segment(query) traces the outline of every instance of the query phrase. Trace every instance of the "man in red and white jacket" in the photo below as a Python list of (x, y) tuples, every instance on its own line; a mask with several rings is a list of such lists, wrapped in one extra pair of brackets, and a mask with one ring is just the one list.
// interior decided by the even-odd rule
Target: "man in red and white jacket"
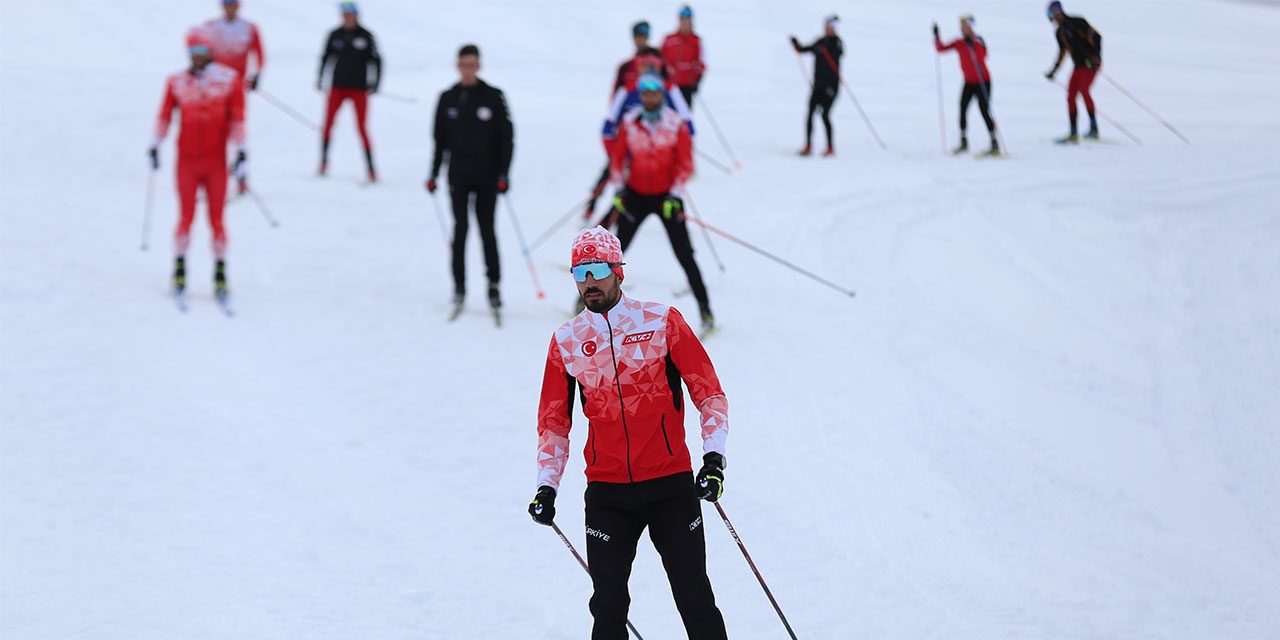
[(684, 188), (693, 168), (692, 139), (686, 121), (677, 111), (664, 104), (666, 96), (661, 76), (646, 74), (637, 83), (641, 104), (625, 114), (619, 123), (615, 141), (610, 150), (610, 183), (616, 191), (613, 210), (608, 217), (611, 227), (615, 224), (624, 252), (633, 239), (642, 221), (652, 212), (659, 215), (678, 260), (685, 272), (692, 292), (698, 303), (704, 332), (715, 328), (706, 288), (696, 262), (683, 210)]
[(693, 99), (706, 68), (703, 59), (703, 52), (700, 37), (693, 32), (693, 11), (687, 4), (679, 12), (679, 29), (665, 38), (661, 50), (664, 62), (672, 71), (674, 80), (690, 109), (693, 105)]
[[(593, 639), (625, 639), (629, 598), (627, 584), (640, 535), (647, 528), (666, 570), (678, 609), (690, 638), (716, 640), (727, 636), (706, 571), (705, 543), (699, 499), (715, 502), (722, 495), (725, 443), (728, 431), (728, 403), (706, 351), (676, 308), (634, 300), (623, 294), (622, 246), (618, 238), (601, 226), (579, 232), (571, 248), (571, 269), (586, 309), (553, 333), (548, 353), (538, 415), (537, 493), (528, 511), (539, 524), (551, 525), (555, 514), (554, 501), (568, 458), (574, 396), (580, 397), (590, 426), (584, 451), (588, 484), (585, 497), (587, 553), (594, 590), (589, 606), (594, 618)], [(704, 464), (695, 479), (685, 439), (683, 382), (688, 388), (701, 425)]]
[(215, 276), (215, 292), (220, 298), (227, 295), (225, 264), (227, 241), (223, 218), (228, 169), (226, 151), (229, 141), (237, 146), (237, 164), (245, 161), (245, 130), (243, 117), (245, 93), (240, 75), (229, 67), (212, 61), (209, 32), (201, 26), (189, 30), (186, 40), (192, 67), (168, 77), (161, 108), (155, 125), (153, 141), (149, 150), (153, 169), (159, 169), (158, 145), (166, 138), (174, 109), (181, 112), (181, 125), (177, 142), (176, 182), (181, 213), (175, 232), (175, 265), (173, 283), (175, 293), (181, 294), (185, 289), (185, 255), (189, 245), (190, 230), (195, 214), (197, 189), (203, 186), (208, 204), (209, 221), (213, 232), (213, 248), (216, 259)]
[[(237, 16), (240, 5), (239, 0), (222, 0), (224, 15), (223, 19), (211, 19), (204, 24), (210, 38), (210, 49), (215, 62), (232, 68), (241, 76), (246, 90), (252, 91), (256, 89), (265, 65), (265, 57), (257, 26)], [(234, 169), (240, 194), (247, 191), (247, 166), (240, 162)], [(251, 55), (255, 58), (254, 69), (250, 73), (249, 60)]]

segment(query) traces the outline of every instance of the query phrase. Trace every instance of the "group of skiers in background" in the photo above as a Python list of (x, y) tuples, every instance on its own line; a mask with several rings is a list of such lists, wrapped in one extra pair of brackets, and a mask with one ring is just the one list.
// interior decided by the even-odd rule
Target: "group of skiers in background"
[[(586, 448), (588, 560), (595, 590), (590, 607), (596, 623), (591, 638), (626, 638), (627, 582), (639, 535), (648, 528), (671, 582), (677, 606), (691, 639), (727, 637), (708, 579), (699, 499), (715, 502), (722, 492), (729, 405), (700, 339), (674, 307), (631, 299), (622, 293), (624, 254), (646, 217), (658, 216), (697, 303), (703, 337), (716, 327), (708, 293), (694, 253), (686, 220), (687, 183), (694, 173), (694, 103), (707, 70), (690, 6), (679, 9), (678, 26), (657, 49), (649, 44), (651, 26), (643, 20), (630, 29), (636, 53), (616, 68), (601, 136), (608, 161), (590, 195), (584, 217), (591, 221), (597, 198), (611, 188), (613, 201), (596, 226), (589, 224), (572, 243), (570, 269), (578, 288), (580, 313), (554, 333), (548, 353), (538, 417), (538, 489), (528, 513), (540, 524), (553, 525), (555, 496), (567, 460), (573, 398), (579, 396), (591, 424)], [(228, 294), (223, 206), (231, 177), (240, 193), (250, 193), (245, 118), (247, 93), (259, 89), (266, 62), (258, 27), (240, 17), (238, 0), (222, 0), (223, 16), (191, 29), (185, 37), (191, 67), (168, 77), (149, 153), (154, 170), (160, 167), (158, 147), (167, 134), (174, 110), (181, 112), (175, 171), (180, 213), (174, 239), (173, 293), (181, 300), (186, 287), (186, 256), (198, 189), (204, 189), (213, 236), (215, 295), (225, 304)], [(458, 82), (440, 94), (433, 120), (434, 153), (424, 186), (434, 199), (444, 167), (454, 221), (451, 239), (454, 318), (461, 312), (466, 295), (465, 248), (471, 214), (479, 228), (486, 269), (488, 302), (496, 317), (501, 304), (501, 268), (495, 230), (497, 201), (507, 193), (514, 148), (514, 123), (502, 91), (480, 79), (481, 50), (466, 43), (457, 52)], [(356, 2), (340, 2), (341, 25), (326, 37), (315, 87), (328, 90), (318, 174), (327, 175), (331, 131), (336, 113), (345, 102), (352, 101), (370, 183), (377, 180), (367, 122), (369, 96), (378, 92), (383, 65), (373, 34), (361, 25)], [(1090, 87), (1101, 66), (1101, 36), (1082, 18), (1066, 15), (1057, 0), (1047, 7), (1059, 47), (1057, 62), (1045, 75), (1051, 80), (1068, 53), (1075, 66), (1068, 88), (1070, 132), (1061, 143), (1078, 142), (1076, 98), (1082, 96), (1091, 122), (1086, 139), (1099, 136)], [(988, 154), (1000, 154), (985, 41), (976, 32), (973, 16), (960, 17), (961, 38), (944, 44), (936, 23), (932, 28), (937, 52), (957, 51), (965, 80), (960, 99), (960, 153), (968, 150), (967, 109), (975, 99), (992, 141)], [(813, 115), (820, 114), (826, 133), (825, 157), (836, 154), (830, 113), (841, 88), (839, 18), (825, 17), (822, 36), (807, 46), (791, 36), (794, 51), (815, 56), (802, 156), (812, 155)], [(701, 418), (705, 465), (695, 477), (685, 443), (683, 381)]]

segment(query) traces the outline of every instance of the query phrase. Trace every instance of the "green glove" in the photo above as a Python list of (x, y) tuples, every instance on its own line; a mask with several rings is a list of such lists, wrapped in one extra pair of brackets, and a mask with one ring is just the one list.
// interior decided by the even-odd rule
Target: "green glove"
[(682, 202), (679, 198), (673, 197), (669, 197), (663, 201), (663, 209), (662, 214), (665, 219), (670, 220), (674, 214), (678, 214), (682, 212)]
[(628, 213), (625, 206), (623, 197), (620, 193), (614, 196), (613, 203), (613, 208), (617, 211), (624, 213)]

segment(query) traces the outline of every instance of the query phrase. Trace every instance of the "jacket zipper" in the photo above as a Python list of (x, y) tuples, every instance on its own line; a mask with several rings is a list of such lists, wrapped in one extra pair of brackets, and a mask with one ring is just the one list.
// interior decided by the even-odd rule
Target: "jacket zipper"
[(634, 479), (630, 462), (630, 450), (629, 433), (627, 429), (625, 417), (625, 405), (623, 398), (620, 382), (620, 376), (617, 364), (616, 353), (614, 346), (614, 334), (611, 324), (608, 319), (606, 311), (603, 315), (610, 333), (610, 345), (611, 357), (615, 371), (615, 385), (618, 392), (619, 403), (622, 411), (621, 417), (626, 445), (627, 466), (629, 481), (634, 483)]

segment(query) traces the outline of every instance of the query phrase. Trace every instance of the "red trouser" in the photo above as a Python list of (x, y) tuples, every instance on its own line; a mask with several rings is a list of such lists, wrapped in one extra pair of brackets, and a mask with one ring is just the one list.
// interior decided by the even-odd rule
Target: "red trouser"
[(1084, 67), (1075, 67), (1069, 81), (1067, 98), (1070, 115), (1074, 117), (1077, 112), (1076, 100), (1077, 95), (1082, 96), (1088, 113), (1092, 115), (1095, 111), (1090, 92), (1090, 88), (1101, 66), (1091, 69)]
[(327, 112), (323, 135), (323, 141), (327, 144), (330, 138), (330, 133), (336, 114), (343, 102), (349, 99), (353, 101), (356, 112), (358, 130), (365, 148), (370, 150), (371, 146), (366, 128), (366, 120), (368, 97), (367, 91), (362, 89), (351, 89), (334, 87), (330, 89), (327, 107)]
[(190, 229), (195, 217), (197, 188), (203, 185), (208, 203), (208, 215), (213, 234), (213, 248), (215, 256), (220, 260), (225, 258), (227, 240), (223, 222), (223, 212), (227, 187), (228, 171), (225, 154), (179, 157), (176, 167), (176, 183), (180, 204), (180, 216), (175, 232), (175, 253), (179, 256), (185, 255), (189, 245)]

